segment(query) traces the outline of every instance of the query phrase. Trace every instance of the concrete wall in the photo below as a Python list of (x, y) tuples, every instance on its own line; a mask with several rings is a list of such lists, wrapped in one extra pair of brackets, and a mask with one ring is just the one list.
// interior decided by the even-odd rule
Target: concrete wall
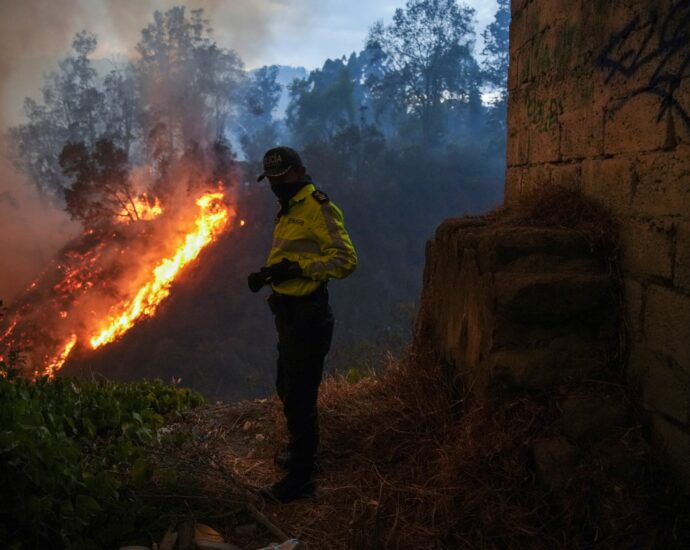
[(630, 341), (628, 376), (637, 387), (657, 439), (690, 488), (690, 0), (513, 0), (510, 44), (508, 168), (506, 186), (507, 206), (525, 191), (539, 185), (559, 184), (578, 188), (606, 205), (620, 221)]

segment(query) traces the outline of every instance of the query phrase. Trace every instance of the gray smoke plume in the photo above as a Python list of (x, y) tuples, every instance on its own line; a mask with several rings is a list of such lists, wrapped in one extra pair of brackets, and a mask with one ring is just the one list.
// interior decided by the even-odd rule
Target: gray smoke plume
[[(154, 10), (164, 11), (183, 2), (171, 0), (36, 0), (0, 0), (0, 261), (0, 299), (8, 301), (27, 286), (47, 265), (57, 250), (81, 230), (62, 210), (42, 200), (23, 175), (16, 171), (9, 157), (5, 133), (8, 127), (24, 122), (22, 105), (26, 96), (40, 100), (43, 78), (69, 50), (73, 35), (84, 29), (99, 35), (99, 46), (93, 58), (104, 59), (116, 56), (134, 55), (141, 29), (151, 21)], [(284, 3), (271, 0), (239, 2), (219, 0), (195, 0), (183, 3), (190, 9), (203, 8), (205, 16), (215, 30), (215, 38), (221, 47), (235, 49), (243, 60), (251, 64), (261, 50), (271, 21), (279, 17)]]

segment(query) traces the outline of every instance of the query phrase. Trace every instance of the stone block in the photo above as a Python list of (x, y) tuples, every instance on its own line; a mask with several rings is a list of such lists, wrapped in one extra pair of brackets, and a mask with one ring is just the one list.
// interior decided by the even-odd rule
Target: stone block
[(556, 2), (552, 0), (535, 0), (528, 5), (528, 16), (531, 29), (537, 29), (541, 32), (550, 30), (552, 33), (557, 22), (566, 17), (567, 6), (568, 2)]
[(604, 119), (604, 150), (607, 155), (614, 155), (622, 153), (640, 152), (660, 150), (665, 147), (667, 139), (667, 126), (665, 122), (656, 120), (659, 107), (659, 97), (650, 95), (640, 95), (629, 99), (612, 101), (607, 107)]
[(511, 131), (516, 133), (526, 131), (530, 121), (528, 114), (528, 110), (529, 106), (528, 99), (530, 91), (528, 85), (510, 93), (508, 104), (508, 124)]
[(643, 308), (644, 289), (640, 282), (630, 278), (626, 278), (624, 284), (625, 294), (626, 322), (628, 330), (628, 336), (632, 342), (641, 340), (643, 327), (643, 317), (644, 313)]
[(629, 355), (626, 373), (627, 381), (631, 389), (635, 392), (637, 400), (641, 401), (644, 388), (644, 384), (650, 367), (654, 365), (658, 359), (658, 355), (642, 343), (632, 343), (629, 349)]
[(622, 250), (622, 267), (626, 275), (636, 277), (658, 277), (670, 280), (672, 272), (672, 258), (673, 238), (663, 230), (648, 221), (626, 219), (620, 223), (620, 235)]
[(531, 42), (536, 36), (544, 31), (544, 27), (541, 25), (539, 16), (538, 15), (531, 4), (533, 4), (533, 0), (528, 3), (525, 24), (525, 30), (527, 39)]
[(524, 104), (527, 120), (527, 124), (530, 134), (543, 133), (550, 133), (559, 129), (559, 122), (560, 118), (566, 111), (566, 96), (564, 92), (558, 88), (554, 89), (547, 81), (541, 79), (536, 83), (525, 87), (520, 97), (520, 101)]
[(622, 21), (627, 21), (627, 19), (621, 19), (621, 14), (617, 13), (617, 9), (616, 2), (590, 2), (585, 1), (579, 2), (581, 23), (583, 30), (582, 35), (583, 41), (583, 45), (582, 49), (586, 51), (590, 54), (590, 60), (600, 53), (603, 47), (613, 34), (620, 31), (620, 26)]
[(559, 403), (562, 414), (562, 421), (563, 433), (570, 438), (577, 441), (586, 440), (600, 440), (623, 426), (627, 420), (630, 410), (629, 404), (622, 394), (610, 395), (583, 393), (584, 394), (567, 396)]
[[(686, 146), (690, 146), (690, 125), (678, 111), (673, 111), (673, 119), (675, 135), (677, 142)], [(686, 70), (686, 75), (682, 80), (676, 95), (677, 98), (686, 98), (680, 102), (685, 104), (683, 107), (686, 115), (690, 115), (690, 92), (690, 75)]]
[(636, 180), (632, 205), (634, 209), (638, 214), (651, 217), (674, 216), (684, 218), (687, 222), (690, 215), (689, 209), (690, 201), (690, 146), (679, 146), (673, 151), (663, 151), (638, 156), (634, 165)]
[(531, 52), (530, 43), (527, 42), (517, 50), (516, 54), (518, 62), (518, 81), (519, 85), (523, 85), (529, 81), (530, 77), (530, 58)]
[(679, 426), (660, 415), (652, 415), (652, 428), (655, 436), (660, 445), (661, 449), (666, 455), (675, 469), (683, 486), (686, 493), (690, 494), (690, 435), (687, 429)]
[(508, 136), (507, 149), (507, 165), (510, 167), (524, 165), (528, 163), (529, 143), (529, 132), (526, 128), (522, 127), (515, 129), (512, 126)]
[(559, 118), (561, 125), (560, 152), (562, 160), (580, 159), (598, 156), (603, 153), (604, 127), (604, 110), (590, 107), (582, 110), (564, 112)]
[[(562, 10), (563, 16), (560, 22), (554, 21), (554, 25), (555, 45), (553, 54), (554, 66), (558, 80), (566, 81), (573, 76), (573, 70), (580, 70), (582, 60), (580, 55), (582, 44), (582, 34), (580, 26), (579, 14), (581, 13), (579, 6), (574, 7), (578, 2), (567, 2)], [(577, 82), (577, 87), (581, 86), (584, 82)]]
[(515, 322), (504, 318), (497, 318), (490, 330), (489, 334), (492, 350), (497, 352), (505, 350), (518, 349), (534, 349), (545, 348), (552, 342), (557, 342), (562, 339), (577, 336), (582, 342), (598, 342), (602, 337), (596, 325), (588, 327), (578, 322), (558, 324), (554, 323), (546, 325)]
[(506, 177), (504, 199), (506, 206), (510, 206), (516, 203), (521, 193), (522, 180), (524, 169), (519, 167), (509, 167), (506, 173)]
[(415, 333), (415, 344), (424, 349), (434, 348), (438, 359), (453, 367), (453, 375), (465, 382), (478, 397), (485, 397), (504, 387), (551, 387), (565, 382), (599, 374), (607, 365), (606, 360), (615, 345), (615, 338), (610, 329), (614, 309), (610, 305), (613, 282), (600, 256), (592, 251), (587, 240), (580, 232), (554, 228), (512, 227), (491, 223), (491, 217), (446, 220), (437, 230), (432, 244), (428, 246), (422, 297)]
[(645, 307), (645, 320), (644, 333), (649, 346), (672, 358), (685, 375), (690, 375), (690, 297), (674, 290), (656, 285), (650, 285), (647, 291)]
[(515, 350), (499, 351), (492, 354), (489, 360), (490, 366), (488, 374), (481, 384), (486, 387), (491, 394), (500, 393), (505, 390), (520, 389), (547, 389), (587, 378), (603, 372), (607, 366), (604, 358), (591, 355), (591, 350), (579, 350), (579, 353), (571, 349), (555, 349), (543, 348), (539, 349)]
[(513, 13), (511, 18), (509, 34), (509, 41), (511, 53), (515, 52), (525, 44), (530, 39), (527, 28), (527, 11), (523, 9), (525, 5), (524, 1), (519, 3), (524, 4), (518, 8), (514, 6), (511, 7)]
[(521, 321), (547, 323), (552, 320), (563, 320), (573, 316), (589, 315), (610, 305), (614, 299), (612, 278), (605, 274), (532, 274), (496, 273), (494, 277), (496, 288), (496, 297), (497, 311), (508, 318)]
[(590, 240), (582, 234), (560, 228), (514, 227), (499, 227), (492, 231), (493, 235), (482, 244), (488, 249), (481, 256), (488, 259), (485, 271), (501, 271), (544, 274), (548, 273), (593, 272), (598, 273), (605, 271), (605, 260), (602, 253), (592, 252)]
[(560, 490), (565, 488), (573, 475), (579, 459), (578, 449), (562, 436), (554, 436), (535, 440), (532, 444), (532, 453), (538, 476), (541, 482), (552, 490)]
[(520, 13), (526, 6), (529, 2), (529, 0), (511, 0), (511, 12), (513, 19), (520, 15)]
[(647, 354), (647, 360), (653, 361), (646, 367), (646, 374), (642, 382), (642, 390), (643, 404), (648, 410), (665, 415), (683, 424), (687, 424), (690, 419), (690, 381), (688, 376), (674, 368), (665, 356), (654, 354)]
[(511, 52), (515, 51), (510, 55), (508, 71), (508, 77), (507, 88), (509, 93), (513, 93), (518, 90), (519, 82), (519, 57), (517, 49), (513, 50), (511, 48)]
[(631, 161), (627, 156), (608, 159), (586, 160), (582, 162), (582, 190), (584, 194), (595, 199), (616, 215), (630, 215), (633, 194), (633, 178), (634, 174)]
[(540, 22), (540, 31), (533, 36), (528, 46), (530, 50), (529, 63), (529, 76), (530, 80), (537, 80), (541, 83), (554, 76), (553, 74), (555, 66), (554, 53), (556, 45), (556, 35), (550, 27), (543, 27)]
[[(600, 68), (600, 77), (607, 87), (612, 100), (634, 101), (638, 98), (644, 98), (645, 104), (649, 106), (648, 114), (656, 120), (659, 116), (662, 98), (655, 93), (643, 91), (651, 89), (656, 72), (660, 67), (659, 63), (652, 62), (637, 64), (633, 70), (629, 70), (633, 63), (622, 59), (626, 55), (632, 56), (634, 51), (641, 51), (650, 52), (658, 38), (653, 37), (650, 44), (649, 39), (649, 28), (639, 27), (632, 31), (618, 47), (611, 50), (604, 50), (609, 40), (599, 45), (598, 55), (602, 56), (597, 61)], [(664, 70), (672, 70), (673, 59), (669, 58), (665, 61)], [(639, 12), (633, 16), (642, 19), (648, 14), (641, 14)], [(642, 44), (647, 41), (647, 48)], [(683, 58), (679, 54), (677, 58)]]
[(542, 164), (540, 165), (535, 165), (527, 167), (523, 173), (523, 177), (521, 181), (521, 193), (525, 193), (543, 186), (551, 184), (551, 165), (547, 164)]
[(530, 163), (539, 163), (556, 162), (560, 160), (560, 130), (558, 122), (549, 125), (548, 129), (544, 129), (544, 127), (530, 128), (529, 135), (529, 151), (528, 155)]
[(552, 185), (556, 185), (572, 189), (581, 189), (581, 166), (578, 162), (574, 164), (568, 164), (552, 165), (551, 180)]
[(674, 285), (685, 292), (690, 294), (690, 223), (686, 222), (682, 222), (677, 225), (676, 240), (676, 251), (674, 269)]

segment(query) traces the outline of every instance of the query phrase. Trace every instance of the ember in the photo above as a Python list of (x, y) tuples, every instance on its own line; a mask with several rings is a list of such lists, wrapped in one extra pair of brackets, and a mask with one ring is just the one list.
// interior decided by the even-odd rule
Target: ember
[(230, 213), (222, 206), (223, 193), (206, 193), (196, 203), (202, 210), (196, 222), (196, 230), (188, 234), (173, 257), (164, 259), (153, 271), (153, 278), (141, 288), (133, 300), (121, 308), (120, 312), (111, 316), (106, 326), (90, 339), (91, 346), (95, 349), (114, 340), (130, 329), (139, 318), (152, 316), (162, 300), (169, 295), (171, 283), (182, 268), (196, 258), (202, 249), (212, 241), (226, 226)]
[(71, 352), (76, 343), (77, 339), (77, 335), (72, 335), (60, 353), (48, 363), (43, 374), (48, 376), (49, 378), (53, 378), (55, 373), (60, 369)]
[[(195, 202), (198, 209), (193, 215), (184, 207), (170, 213), (162, 225), (165, 244), (161, 245), (159, 229), (148, 241), (135, 238), (125, 239), (117, 232), (107, 234), (99, 242), (94, 231), (86, 231), (83, 240), (64, 252), (52, 270), (48, 270), (27, 289), (14, 308), (7, 327), (0, 331), (0, 353), (15, 348), (25, 356), (27, 369), (35, 377), (46, 375), (51, 378), (61, 369), (78, 343), (82, 342), (95, 349), (118, 339), (141, 319), (153, 316), (161, 302), (169, 295), (172, 283), (183, 269), (197, 258), (203, 249), (217, 238), (228, 226), (234, 211), (227, 205), (222, 190), (203, 193)], [(141, 194), (136, 205), (137, 218), (121, 219), (127, 223), (164, 218), (164, 212), (158, 200)], [(143, 266), (129, 266), (114, 258), (140, 257), (142, 250), (155, 250), (163, 246), (157, 260), (148, 253)], [(143, 235), (132, 223), (133, 236)], [(178, 235), (172, 241), (164, 235)]]

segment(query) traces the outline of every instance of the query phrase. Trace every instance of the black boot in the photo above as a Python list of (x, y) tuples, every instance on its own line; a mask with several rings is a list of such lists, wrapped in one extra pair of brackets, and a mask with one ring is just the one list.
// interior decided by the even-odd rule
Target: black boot
[(301, 499), (309, 498), (314, 496), (316, 485), (314, 481), (309, 477), (292, 473), (288, 473), (285, 477), (267, 489), (261, 491), (262, 495), (278, 503), (286, 503)]
[(274, 464), (278, 467), (284, 470), (288, 470), (290, 466), (291, 458), (291, 453), (286, 450), (285, 451), (281, 451), (275, 454), (274, 459)]
[[(278, 452), (274, 456), (274, 464), (278, 467), (283, 470), (288, 471), (290, 468), (292, 457), (291, 453), (288, 450)], [(316, 458), (313, 463), (313, 465), (311, 468), (311, 474), (318, 474), (322, 472), (322, 468), (319, 460)]]

